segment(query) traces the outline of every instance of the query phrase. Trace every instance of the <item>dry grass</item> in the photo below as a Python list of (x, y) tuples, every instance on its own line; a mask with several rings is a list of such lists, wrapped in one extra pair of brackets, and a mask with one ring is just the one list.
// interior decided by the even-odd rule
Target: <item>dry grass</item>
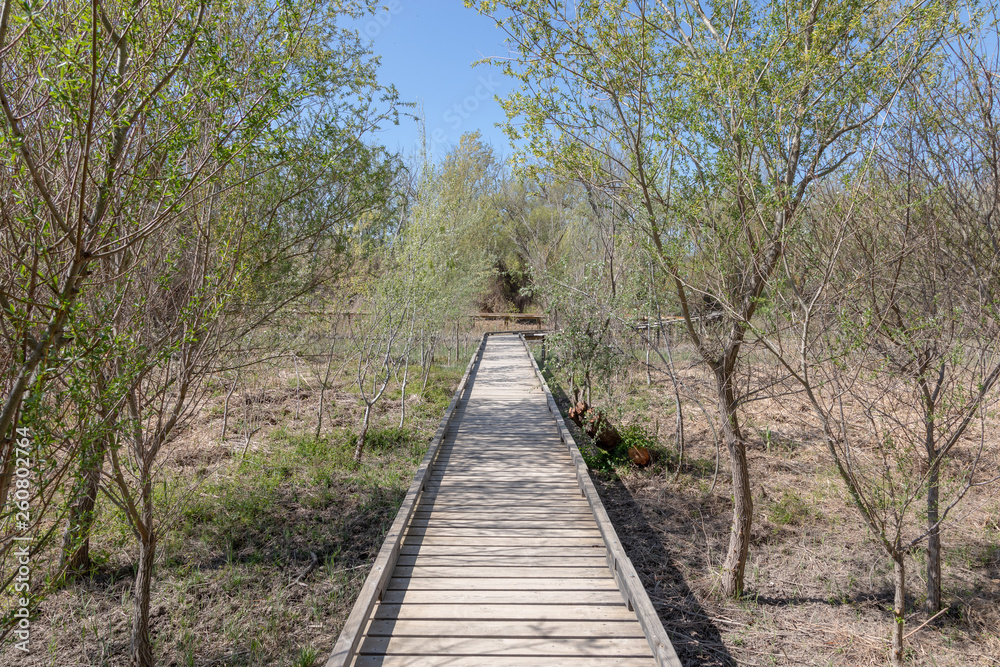
[[(720, 570), (728, 543), (732, 506), (727, 453), (722, 453), (718, 482), (712, 490), (716, 453), (714, 438), (700, 410), (691, 401), (685, 406), (687, 462), (674, 484), (673, 393), (666, 380), (646, 387), (644, 371), (634, 370), (618, 377), (599, 402), (622, 423), (654, 424), (662, 444), (658, 460), (645, 470), (623, 465), (612, 472), (593, 472), (604, 502), (684, 665), (887, 665), (893, 589), (891, 564), (862, 522), (815, 431), (798, 416), (802, 410), (795, 397), (751, 402), (745, 413), (755, 517), (744, 597), (736, 602), (720, 596)], [(950, 610), (920, 629), (928, 615), (919, 608), (924, 596), (923, 553), (917, 552), (908, 561), (907, 652), (912, 665), (1000, 666), (1000, 503), (996, 487), (975, 490), (944, 535), (944, 600)], [(693, 363), (685, 363), (684, 384), (711, 411), (712, 379)], [(988, 445), (989, 469), (1000, 470), (1000, 440), (994, 432)]]
[[(328, 396), (322, 437), (314, 438), (319, 395), (314, 374), (308, 377), (302, 360), (286, 362), (253, 376), (230, 397), (227, 437), (220, 439), (226, 393), (222, 384), (209, 388), (209, 400), (164, 458), (156, 489), (160, 535), (150, 618), (155, 651), (160, 665), (238, 666), (322, 664), (334, 643), (462, 371), (460, 366), (435, 369), (424, 398), (409, 397), (406, 429), (395, 430), (399, 417), (399, 391), (379, 406), (372, 438), (361, 467), (352, 465), (353, 431), (358, 422), (358, 402), (346, 380)], [(25, 656), (6, 644), (0, 653), (0, 664), (63, 667), (128, 664), (135, 540), (113, 506), (102, 498), (91, 549), (98, 566), (89, 578), (66, 586), (44, 601), (32, 623), (31, 655)]]

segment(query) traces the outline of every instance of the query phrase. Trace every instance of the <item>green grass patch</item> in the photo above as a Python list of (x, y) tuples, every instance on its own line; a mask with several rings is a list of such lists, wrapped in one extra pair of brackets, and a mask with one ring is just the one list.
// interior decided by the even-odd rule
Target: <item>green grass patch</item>
[(779, 525), (795, 525), (803, 522), (810, 518), (812, 512), (806, 502), (799, 495), (792, 491), (784, 491), (781, 498), (771, 506), (769, 517), (772, 523)]

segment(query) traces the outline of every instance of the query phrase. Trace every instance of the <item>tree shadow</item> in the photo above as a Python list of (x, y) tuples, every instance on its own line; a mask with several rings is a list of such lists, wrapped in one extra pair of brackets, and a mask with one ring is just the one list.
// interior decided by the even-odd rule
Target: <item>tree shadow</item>
[(720, 630), (699, 603), (675, 561), (664, 547), (661, 537), (647, 522), (639, 505), (617, 475), (607, 473), (594, 477), (594, 482), (624, 548), (638, 573), (683, 666), (700, 665), (715, 667), (737, 667), (737, 663), (723, 643)]

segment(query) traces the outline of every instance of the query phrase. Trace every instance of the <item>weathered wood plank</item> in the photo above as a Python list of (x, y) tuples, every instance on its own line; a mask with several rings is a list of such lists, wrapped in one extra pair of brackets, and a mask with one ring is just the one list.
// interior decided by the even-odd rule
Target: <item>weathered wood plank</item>
[(401, 547), (400, 555), (424, 555), (429, 556), (442, 555), (474, 555), (484, 557), (529, 557), (550, 556), (564, 558), (595, 557), (604, 557), (605, 551), (603, 543), (571, 546), (507, 544), (493, 545), (435, 544), (427, 542), (421, 544), (405, 545)]
[(532, 504), (524, 504), (522, 494), (513, 494), (477, 496), (478, 500), (475, 505), (459, 502), (459, 498), (465, 494), (454, 491), (444, 490), (435, 495), (434, 499), (426, 499), (417, 506), (420, 507), (438, 507), (442, 506), (457, 507), (474, 511), (484, 507), (518, 507), (535, 509), (553, 507), (570, 507), (575, 508), (586, 505), (585, 497), (578, 493), (568, 494), (563, 493), (547, 495), (543, 494), (536, 498)]
[(431, 604), (388, 604), (384, 602), (377, 607), (374, 615), (374, 619), (435, 620), (462, 621), (475, 620), (519, 621), (524, 622), (553, 621), (577, 621), (584, 622), (600, 620), (635, 621), (635, 615), (622, 604), (619, 597), (618, 604), (582, 604), (578, 605), (556, 604), (472, 604), (455, 602)]
[(540, 499), (557, 494), (571, 496), (579, 494), (579, 489), (571, 484), (555, 484), (551, 485), (535, 483), (514, 484), (499, 484), (493, 487), (488, 484), (464, 484), (460, 482), (441, 484), (428, 481), (424, 488), (427, 492), (449, 494), (463, 493), (470, 494), (490, 495), (490, 488), (499, 496), (513, 496), (536, 497)]
[(415, 537), (429, 535), (433, 537), (452, 537), (475, 538), (483, 537), (488, 538), (514, 538), (518, 537), (535, 538), (545, 538), (549, 536), (556, 538), (592, 538), (601, 539), (601, 533), (595, 528), (566, 528), (550, 527), (542, 529), (456, 527), (432, 529), (419, 526), (410, 526), (406, 533), (406, 537)]
[(544, 565), (521, 567), (512, 566), (500, 569), (493, 567), (459, 566), (425, 566), (421, 565), (411, 566), (398, 565), (394, 571), (394, 577), (451, 577), (474, 578), (480, 577), (493, 579), (516, 578), (541, 578), (557, 580), (561, 578), (568, 581), (573, 578), (599, 579), (603, 577), (613, 583), (606, 565), (598, 568), (575, 568), (571, 571), (554, 564), (552, 559), (541, 560)]
[(557, 640), (545, 638), (511, 637), (407, 637), (403, 636), (381, 637), (367, 636), (359, 648), (360, 655), (371, 654), (387, 655), (396, 654), (408, 655), (485, 656), (543, 656), (562, 657), (585, 656), (652, 657), (646, 638), (564, 638)]
[(438, 472), (432, 472), (428, 479), (428, 486), (436, 486), (440, 488), (445, 488), (451, 486), (471, 486), (487, 488), (522, 488), (528, 485), (540, 485), (542, 489), (549, 488), (555, 489), (564, 488), (573, 488), (565, 480), (549, 471), (538, 471), (520, 476), (514, 472), (502, 471), (469, 472), (445, 470)]
[(431, 518), (464, 520), (481, 518), (485, 519), (509, 517), (514, 518), (533, 518), (553, 520), (558, 521), (582, 516), (589, 519), (584, 507), (575, 507), (565, 508), (560, 505), (544, 508), (514, 506), (484, 507), (468, 507), (464, 508), (454, 507), (446, 507), (434, 508), (433, 506), (419, 505), (413, 516), (414, 519), (427, 519)]
[[(448, 656), (445, 663), (440, 655), (423, 656), (417, 655), (362, 655), (352, 664), (359, 667), (439, 667), (443, 664), (453, 667), (515, 667), (553, 667), (553, 657), (509, 656)], [(611, 656), (593, 657), (577, 657), (559, 656), (558, 661), (559, 667), (648, 667), (651, 663), (651, 658), (635, 658)]]
[(551, 518), (525, 517), (503, 517), (495, 515), (491, 517), (486, 517), (479, 515), (465, 519), (433, 517), (414, 519), (410, 522), (411, 527), (438, 528), (445, 529), (475, 527), (495, 529), (509, 528), (537, 530), (545, 530), (554, 527), (561, 529), (591, 528), (593, 523), (571, 516), (556, 520)]
[[(397, 568), (397, 577), (390, 579), (386, 590), (435, 590), (454, 591), (460, 595), (466, 591), (479, 590), (523, 591), (594, 591), (601, 590), (617, 592), (617, 586), (613, 579), (607, 576), (606, 566), (596, 577), (585, 578), (568, 577), (564, 578), (556, 577), (547, 578), (539, 577), (505, 578), (500, 577), (492, 578), (477, 574), (471, 574), (467, 577), (456, 575), (448, 577), (440, 576), (419, 576), (407, 577), (406, 572), (400, 572), (403, 568)], [(502, 573), (507, 568), (489, 568), (495, 573)]]
[(417, 506), (420, 511), (441, 511), (474, 513), (479, 512), (495, 512), (508, 510), (515, 510), (536, 511), (550, 513), (557, 516), (557, 512), (575, 513), (582, 509), (588, 509), (585, 499), (577, 494), (569, 498), (550, 498), (545, 501), (526, 505), (522, 503), (520, 497), (516, 500), (505, 500), (501, 498), (486, 498), (474, 505), (456, 500), (449, 500), (445, 497), (437, 497), (433, 503), (422, 503)]
[(540, 619), (530, 624), (519, 621), (497, 621), (469, 620), (457, 625), (454, 621), (431, 620), (386, 620), (374, 620), (367, 630), (367, 636), (395, 636), (432, 637), (437, 636), (468, 637), (587, 638), (593, 637), (614, 638), (632, 638), (645, 639), (637, 620), (546, 621)]
[(547, 537), (501, 536), (497, 537), (477, 536), (444, 536), (406, 535), (403, 540), (404, 545), (461, 545), (469, 547), (506, 546), (567, 546), (581, 546), (606, 547), (599, 535), (592, 537), (577, 537), (571, 536)]
[(579, 568), (607, 568), (606, 559), (603, 555), (574, 556), (565, 554), (563, 550), (554, 550), (546, 554), (516, 555), (486, 555), (466, 553), (462, 554), (438, 554), (422, 553), (415, 555), (401, 554), (397, 560), (397, 566), (414, 566), (418, 562), (424, 566), (443, 566), (500, 567), (519, 567), (530, 566), (537, 563), (542, 559), (558, 562), (560, 567), (565, 568), (568, 576), (573, 576), (572, 570)]
[(466, 591), (456, 595), (456, 591), (415, 590), (394, 590), (383, 593), (382, 602), (388, 604), (410, 604), (453, 603), (459, 600), (466, 604), (561, 604), (576, 605), (599, 604), (607, 605), (616, 604), (624, 605), (621, 595), (618, 591), (485, 591)]

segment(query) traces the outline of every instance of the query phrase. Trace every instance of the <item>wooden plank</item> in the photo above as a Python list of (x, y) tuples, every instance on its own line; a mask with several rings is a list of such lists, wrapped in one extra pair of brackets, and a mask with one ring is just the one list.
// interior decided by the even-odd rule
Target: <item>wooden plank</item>
[(571, 502), (585, 497), (578, 492), (554, 491), (550, 493), (526, 490), (519, 493), (510, 491), (498, 492), (484, 501), (481, 494), (467, 489), (445, 488), (437, 492), (434, 504), (466, 504), (483, 503), (484, 507), (489, 500), (493, 506), (506, 505), (516, 505), (538, 507), (544, 504)]
[(585, 517), (581, 517), (580, 512), (554, 512), (548, 515), (537, 512), (519, 512), (513, 508), (508, 512), (502, 511), (458, 512), (443, 511), (431, 512), (421, 512), (411, 520), (411, 525), (438, 526), (452, 526), (475, 525), (495, 527), (514, 526), (518, 524), (545, 527), (555, 524), (561, 527), (586, 525), (593, 526), (593, 522), (587, 523)]
[(531, 537), (519, 536), (509, 536), (489, 537), (485, 536), (427, 535), (406, 535), (403, 541), (404, 545), (460, 545), (477, 548), (491, 546), (546, 546), (557, 547), (590, 546), (604, 548), (605, 544), (599, 535), (585, 537), (573, 536)]
[(526, 481), (521, 483), (515, 482), (500, 482), (495, 485), (491, 485), (486, 482), (462, 481), (440, 481), (428, 480), (425, 487), (428, 492), (440, 490), (444, 492), (453, 491), (475, 492), (484, 495), (490, 495), (491, 491), (496, 494), (535, 494), (543, 497), (548, 493), (564, 493), (572, 496), (579, 491), (578, 487), (570, 482), (546, 483)]
[(496, 507), (471, 507), (464, 510), (455, 507), (449, 508), (443, 506), (438, 508), (425, 510), (418, 508), (413, 517), (414, 520), (426, 520), (435, 519), (445, 521), (492, 520), (502, 520), (555, 521), (576, 520), (580, 518), (589, 519), (579, 508), (562, 508), (554, 507), (542, 509), (531, 507), (502, 506)]
[[(542, 434), (528, 434), (526, 438), (520, 431), (516, 433), (502, 430), (498, 430), (472, 437), (472, 442), (481, 442), (494, 443), (498, 446), (504, 445), (511, 446), (529, 446), (533, 443), (538, 442), (551, 443), (559, 438), (558, 431), (551, 431), (547, 429)], [(450, 431), (445, 444), (454, 445), (458, 440)], [(464, 437), (461, 441), (461, 447), (467, 446), (468, 442)]]
[(568, 576), (573, 576), (572, 570), (579, 568), (607, 568), (606, 558), (602, 555), (573, 556), (551, 551), (547, 554), (513, 555), (485, 555), (468, 553), (462, 554), (437, 554), (423, 553), (411, 555), (401, 554), (397, 560), (397, 566), (413, 566), (419, 564), (423, 566), (458, 566), (485, 567), (509, 567), (530, 566), (539, 562), (539, 559), (551, 559), (558, 562), (560, 566), (566, 570)]
[(533, 494), (506, 494), (488, 504), (484, 501), (480, 505), (475, 494), (460, 492), (446, 492), (437, 498), (439, 504), (421, 506), (429, 508), (423, 512), (437, 513), (437, 511), (464, 512), (468, 515), (495, 515), (509, 509), (511, 514), (522, 510), (545, 511), (552, 507), (554, 511), (549, 515), (553, 521), (577, 516), (580, 508), (576, 502), (585, 499), (578, 494), (552, 494), (542, 499)]
[(493, 470), (453, 470), (445, 469), (432, 471), (427, 483), (440, 485), (457, 484), (492, 487), (499, 488), (521, 484), (539, 484), (547, 488), (556, 488), (570, 485), (565, 480), (565, 473), (559, 476), (558, 471), (542, 469), (520, 475), (514, 470), (497, 469)]
[(444, 490), (432, 498), (426, 497), (421, 499), (420, 507), (439, 507), (444, 506), (465, 508), (473, 511), (487, 507), (522, 507), (534, 509), (552, 507), (571, 507), (566, 503), (573, 503), (572, 507), (575, 508), (581, 505), (588, 507), (585, 497), (578, 493), (568, 494), (557, 494), (543, 495), (538, 498), (530, 505), (524, 505), (522, 496), (514, 494), (506, 495), (492, 495), (480, 496), (477, 503), (473, 505), (459, 502), (450, 496), (462, 496), (456, 491), (450, 491)]
[[(576, 519), (551, 520), (503, 519), (483, 519), (466, 521), (451, 519), (435, 519), (414, 520), (410, 522), (410, 529), (422, 528), (426, 531), (439, 531), (439, 534), (454, 534), (456, 530), (464, 531), (470, 529), (506, 531), (530, 531), (532, 535), (537, 534), (552, 534), (551, 531), (586, 531), (595, 530), (592, 523)], [(520, 532), (514, 532), (513, 534), (523, 534)]]
[[(509, 656), (448, 656), (445, 663), (442, 655), (425, 656), (415, 655), (365, 655), (357, 657), (356, 662), (352, 663), (358, 667), (439, 667), (443, 664), (453, 667), (512, 667), (553, 667), (553, 657)], [(591, 657), (579, 657), (559, 656), (558, 661), (559, 667), (649, 667), (652, 658), (637, 658), (613, 656)]]
[(555, 482), (551, 483), (527, 481), (522, 482), (502, 481), (492, 485), (486, 482), (451, 480), (440, 481), (428, 480), (424, 489), (445, 492), (457, 492), (462, 491), (479, 493), (485, 496), (509, 494), (534, 494), (543, 497), (548, 493), (561, 493), (569, 495), (573, 495), (579, 492), (579, 488), (571, 482)]
[(592, 637), (611, 638), (644, 638), (641, 628), (636, 620), (546, 621), (540, 620), (527, 624), (522, 621), (467, 621), (458, 625), (452, 621), (432, 620), (387, 620), (374, 620), (367, 630), (367, 636), (393, 636), (432, 637), (436, 636), (473, 637), (588, 638)]
[(436, 544), (426, 542), (421, 545), (403, 545), (400, 551), (401, 555), (479, 555), (483, 557), (514, 557), (519, 556), (544, 557), (548, 556), (572, 558), (583, 557), (588, 554), (595, 554), (603, 558), (605, 552), (604, 543), (593, 543), (585, 546), (525, 545), (504, 544), (497, 546), (493, 546), (478, 544), (474, 545)]
[(516, 476), (520, 473), (531, 475), (554, 476), (565, 476), (567, 472), (573, 473), (572, 460), (567, 456), (558, 459), (552, 458), (545, 460), (532, 460), (530, 469), (526, 470), (522, 460), (525, 453), (502, 453), (490, 458), (479, 456), (472, 458), (454, 458), (436, 463), (432, 468), (432, 475), (448, 474), (488, 476), (498, 476), (503, 475)]
[(474, 527), (486, 529), (512, 529), (545, 531), (554, 527), (560, 529), (586, 529), (593, 528), (593, 523), (577, 518), (573, 515), (560, 519), (555, 520), (551, 518), (505, 517), (495, 515), (491, 517), (474, 517), (465, 520), (452, 518), (441, 518), (415, 519), (410, 522), (410, 527), (420, 527), (445, 531), (455, 528), (467, 528)]
[(534, 445), (517, 448), (503, 448), (484, 444), (471, 450), (454, 452), (447, 456), (439, 458), (435, 463), (436, 467), (443, 467), (451, 464), (480, 465), (496, 466), (505, 464), (512, 467), (519, 467), (526, 472), (534, 472), (536, 464), (554, 470), (561, 470), (558, 466), (572, 465), (572, 460), (561, 444), (557, 445), (547, 443), (543, 445)]
[(423, 504), (419, 506), (429, 512), (444, 509), (451, 511), (463, 511), (474, 512), (482, 510), (496, 511), (508, 508), (513, 511), (518, 509), (547, 510), (551, 507), (555, 510), (561, 509), (578, 511), (581, 503), (585, 503), (585, 498), (578, 493), (574, 494), (552, 494), (541, 498), (533, 497), (527, 498), (522, 495), (507, 495), (495, 498), (477, 498), (473, 495), (454, 492), (447, 492), (436, 497), (433, 504)]
[[(408, 578), (397, 569), (398, 576), (389, 580), (386, 590), (409, 590), (413, 591), (432, 590), (457, 592), (459, 596), (466, 591), (481, 590), (518, 591), (612, 591), (619, 593), (614, 579), (609, 576), (606, 566), (598, 576), (589, 578), (558, 577), (548, 578), (537, 577), (509, 578), (490, 578), (475, 574), (465, 577), (460, 576), (442, 577), (429, 576)], [(501, 573), (503, 568), (491, 568), (494, 573)]]
[(512, 471), (480, 472), (448, 471), (448, 474), (433, 473), (428, 477), (427, 485), (439, 488), (453, 486), (471, 486), (479, 488), (489, 488), (519, 490), (526, 488), (541, 490), (558, 490), (564, 488), (571, 488), (572, 484), (565, 480), (565, 475), (558, 475), (546, 470), (539, 470), (527, 475), (518, 475)]
[(539, 428), (529, 428), (517, 426), (509, 421), (496, 420), (489, 422), (484, 421), (468, 422), (459, 422), (452, 424), (449, 432), (458, 440), (456, 434), (472, 436), (479, 435), (494, 442), (500, 443), (500, 436), (515, 437), (519, 440), (526, 438), (536, 438), (551, 437), (557, 434), (555, 429), (547, 427)]
[(487, 620), (532, 622), (547, 621), (573, 621), (582, 622), (604, 620), (629, 621), (636, 622), (635, 615), (622, 604), (619, 597), (617, 604), (582, 604), (578, 605), (556, 604), (476, 604), (456, 603), (418, 604), (388, 604), (384, 601), (376, 607), (374, 619), (433, 620), (465, 621), (470, 620)]
[[(551, 468), (558, 466), (572, 465), (572, 459), (561, 443), (557, 445), (547, 443), (543, 446), (528, 446), (517, 449), (505, 449), (497, 447), (483, 446), (473, 450), (453, 452), (447, 456), (438, 457), (434, 468), (459, 467), (463, 465), (467, 467), (482, 466), (489, 468), (496, 467), (518, 468), (528, 472), (533, 471), (536, 465)], [(529, 456), (528, 462), (522, 457)], [(505, 458), (513, 455), (518, 458)]]
[[(506, 429), (506, 434), (526, 434), (555, 435), (558, 431), (550, 424), (532, 426), (526, 425), (520, 421), (516, 421), (512, 415), (505, 415), (504, 417), (494, 418), (465, 416), (457, 419), (453, 422), (453, 428), (452, 432), (471, 431), (479, 430), (495, 434), (497, 428)], [(534, 415), (517, 415), (517, 419), (531, 419)]]
[(624, 606), (620, 591), (494, 591), (466, 591), (462, 592), (427, 590), (393, 590), (383, 593), (382, 602), (388, 604), (418, 604), (453, 603), (460, 599), (465, 604), (561, 604), (576, 605), (599, 604), (609, 605), (618, 604)]
[(563, 452), (528, 451), (484, 451), (452, 456), (446, 459), (439, 459), (432, 468), (436, 472), (457, 472), (461, 471), (486, 473), (496, 471), (511, 473), (517, 471), (529, 474), (563, 475), (574, 470), (571, 458)]
[(359, 649), (359, 654), (400, 655), (490, 656), (545, 656), (560, 657), (585, 656), (652, 657), (646, 638), (565, 638), (558, 640), (543, 638), (513, 637), (415, 637), (395, 636), (391, 637), (367, 636)]
[(504, 476), (518, 478), (527, 475), (551, 478), (575, 474), (570, 458), (533, 460), (529, 471), (521, 461), (527, 455), (523, 453), (503, 453), (491, 458), (479, 457), (467, 459), (454, 459), (437, 463), (432, 469), (432, 475), (437, 476), (444, 474), (452, 475), (489, 477), (498, 478)]
[(509, 567), (501, 569), (490, 567), (460, 566), (423, 566), (419, 564), (415, 566), (397, 566), (394, 571), (394, 577), (454, 577), (471, 578), (482, 577), (494, 579), (515, 578), (547, 578), (557, 580), (561, 577), (568, 581), (570, 577), (599, 579), (606, 576), (609, 582), (613, 583), (606, 565), (598, 568), (574, 568), (571, 573), (556, 565), (550, 566)]
[(544, 539), (553, 538), (572, 538), (601, 539), (601, 535), (597, 528), (569, 528), (565, 529), (550, 527), (543, 530), (535, 529), (458, 527), (431, 529), (419, 526), (410, 526), (406, 531), (406, 537), (420, 537), (429, 534), (433, 537), (494, 538), (540, 538)]

